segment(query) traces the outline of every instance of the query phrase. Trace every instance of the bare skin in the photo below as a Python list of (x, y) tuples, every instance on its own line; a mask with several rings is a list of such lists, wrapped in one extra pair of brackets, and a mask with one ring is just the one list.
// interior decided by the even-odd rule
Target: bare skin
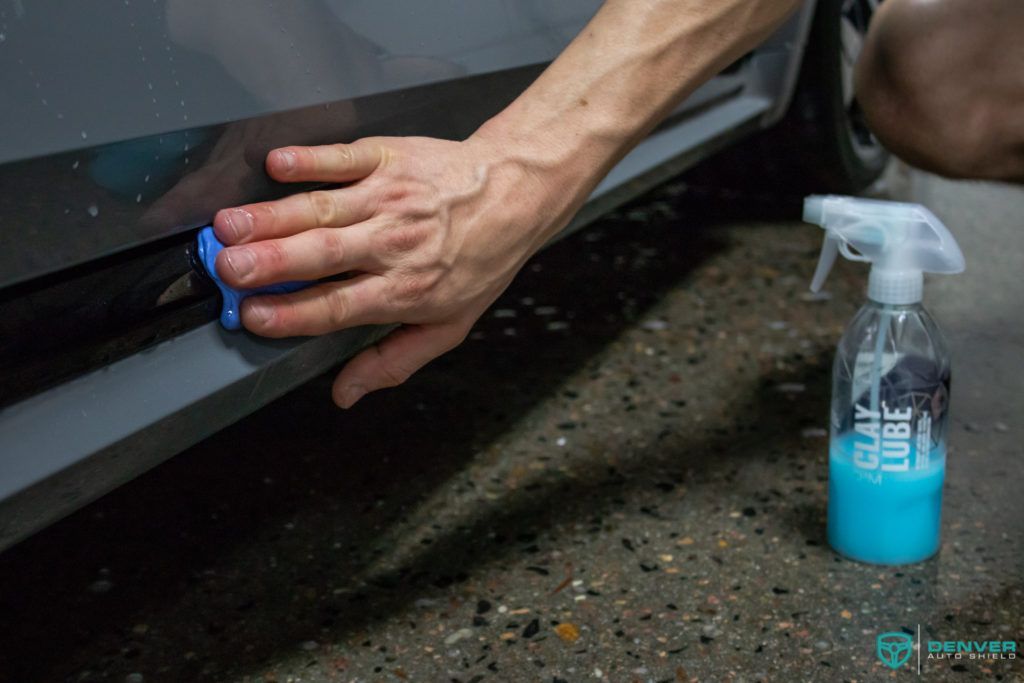
[(1024, 19), (1024, 4), (1017, 0), (885, 0), (874, 18), (856, 69), (856, 92), (872, 129), (887, 148), (914, 165), (946, 176), (1024, 182), (1024, 41), (1020, 40)]
[(507, 108), (463, 142), (421, 138), (366, 138), (350, 144), (276, 149), (267, 155), (266, 170), (281, 182), (323, 181), (345, 186), (219, 211), (213, 224), (217, 234), (229, 247), (218, 256), (217, 271), (231, 286), (252, 287), (285, 280), (316, 279), (348, 272), (352, 278), (324, 283), (294, 294), (248, 298), (242, 308), (242, 322), (250, 332), (271, 337), (319, 334), (359, 325), (401, 323), (395, 332), (349, 361), (333, 383), (333, 399), (347, 409), (368, 392), (402, 383), (426, 363), (461, 343), (480, 314), (500, 295), (529, 257), (565, 226), (603, 176), (691, 91), (760, 41), (801, 3), (797, 0), (608, 0), (591, 22), (534, 84)]

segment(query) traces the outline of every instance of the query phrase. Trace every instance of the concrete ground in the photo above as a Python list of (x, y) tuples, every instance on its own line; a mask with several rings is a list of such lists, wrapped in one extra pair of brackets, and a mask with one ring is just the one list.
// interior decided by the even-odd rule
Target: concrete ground
[[(925, 299), (947, 333), (954, 353), (953, 418), (941, 554), (929, 561), (908, 567), (869, 566), (841, 559), (824, 539), (827, 476), (827, 419), (831, 354), (842, 329), (863, 300), (865, 269), (840, 263), (821, 298), (806, 293), (820, 243), (820, 230), (797, 222), (797, 199), (713, 191), (679, 179), (540, 255), (478, 326), (470, 341), (396, 390), (368, 398), (350, 413), (337, 412), (329, 402), (329, 377), (315, 381), (0, 556), (0, 681), (234, 682), (409, 681), (476, 683), (495, 681), (869, 681), (912, 678), (917, 666), (890, 672), (874, 655), (877, 633), (903, 629), (936, 640), (1014, 640), (1024, 646), (1024, 475), (1021, 471), (1024, 360), (1023, 191), (986, 185), (952, 183), (895, 170), (889, 191), (927, 202), (957, 233), (969, 263), (967, 274), (931, 280)], [(927, 680), (1024, 680), (1024, 661), (922, 661)]]

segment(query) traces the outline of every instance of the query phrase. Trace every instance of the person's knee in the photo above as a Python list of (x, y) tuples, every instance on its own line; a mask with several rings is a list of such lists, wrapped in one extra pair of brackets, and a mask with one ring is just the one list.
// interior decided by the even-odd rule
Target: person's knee
[(887, 148), (916, 166), (951, 177), (1006, 178), (1023, 175), (1021, 151), (1008, 142), (1004, 122), (1008, 114), (997, 83), (986, 83), (987, 76), (977, 73), (989, 61), (995, 40), (970, 0), (887, 0), (876, 14), (855, 71), (857, 98), (874, 133)]

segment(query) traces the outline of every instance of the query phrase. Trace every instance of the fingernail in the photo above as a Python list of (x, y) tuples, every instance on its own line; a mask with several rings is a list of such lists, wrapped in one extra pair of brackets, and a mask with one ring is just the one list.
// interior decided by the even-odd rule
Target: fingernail
[(350, 408), (368, 392), (367, 388), (362, 385), (355, 384), (349, 386), (342, 390), (341, 395), (341, 406), (346, 409)]
[(225, 218), (228, 229), (232, 235), (232, 241), (240, 241), (250, 236), (253, 230), (253, 217), (249, 212), (239, 209), (228, 211)]
[(244, 278), (254, 270), (255, 266), (255, 258), (251, 250), (246, 248), (231, 248), (225, 250), (226, 258), (229, 268), (240, 278)]
[(297, 160), (294, 152), (282, 150), (279, 150), (275, 153), (283, 170), (288, 173), (292, 172), (296, 166)]
[(272, 308), (269, 304), (258, 299), (249, 299), (245, 302), (248, 315), (258, 323), (263, 324), (267, 323), (270, 319), (272, 315)]

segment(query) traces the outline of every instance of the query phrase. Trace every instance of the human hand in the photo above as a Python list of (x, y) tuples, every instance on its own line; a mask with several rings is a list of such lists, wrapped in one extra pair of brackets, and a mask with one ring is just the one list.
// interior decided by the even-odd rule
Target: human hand
[(421, 138), (368, 138), (346, 145), (288, 147), (272, 151), (265, 162), (268, 173), (278, 181), (347, 183), (342, 187), (299, 194), (273, 201), (218, 211), (213, 224), (216, 234), (227, 246), (215, 262), (219, 276), (232, 287), (251, 288), (287, 280), (315, 280), (346, 273), (347, 279), (324, 282), (296, 293), (248, 298), (242, 305), (242, 323), (250, 332), (269, 337), (316, 335), (361, 325), (399, 323), (401, 327), (351, 360), (336, 378), (332, 392), (336, 404), (347, 409), (368, 392), (400, 384), (429, 361), (458, 345), (484, 310), (500, 295), (527, 259), (566, 223), (588, 192), (582, 185), (576, 190), (556, 181), (554, 167), (506, 150), (508, 144), (479, 133), (463, 142)]

